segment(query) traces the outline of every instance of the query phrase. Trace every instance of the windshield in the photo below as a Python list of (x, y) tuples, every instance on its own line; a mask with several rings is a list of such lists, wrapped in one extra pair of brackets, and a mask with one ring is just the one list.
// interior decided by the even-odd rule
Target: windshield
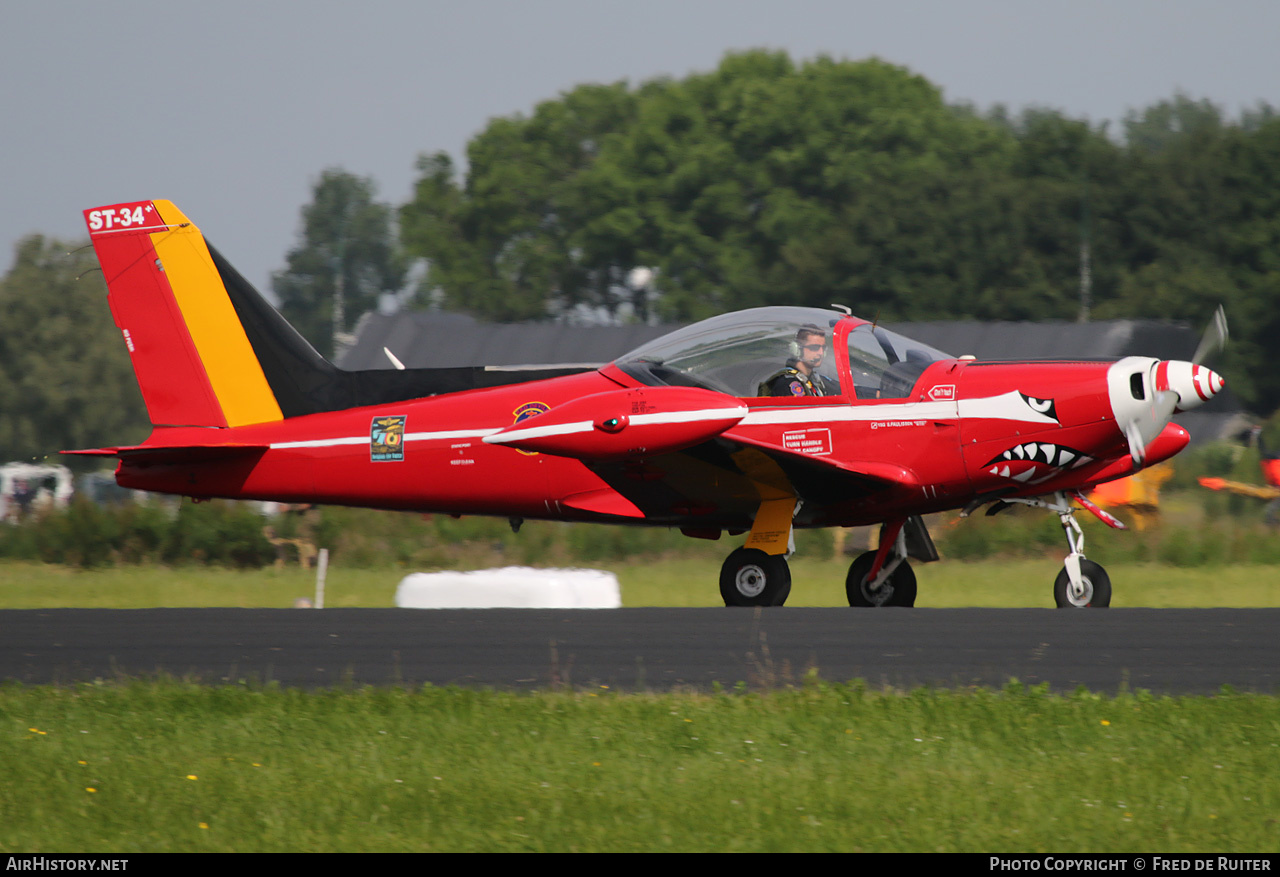
[[(832, 328), (841, 316), (816, 308), (773, 307), (742, 311), (705, 320), (658, 339), (615, 361), (618, 366), (644, 383), (702, 387), (742, 397), (782, 394), (784, 390), (799, 395), (840, 395), (836, 352), (831, 348)], [(808, 355), (803, 394), (789, 389), (776, 380)]]
[(906, 398), (910, 395), (917, 379), (932, 362), (953, 357), (887, 329), (869, 324), (862, 324), (850, 331), (848, 338), (849, 363), (855, 396), (860, 399)]
[(860, 399), (907, 398), (921, 374), (932, 362), (953, 357), (885, 328), (863, 323), (849, 330), (847, 344), (851, 383), (841, 387), (837, 352), (833, 349), (834, 329), (843, 316), (818, 308), (770, 307), (737, 312), (708, 319), (659, 338), (618, 359), (614, 364), (645, 384), (700, 387), (741, 397), (766, 396), (848, 396)]

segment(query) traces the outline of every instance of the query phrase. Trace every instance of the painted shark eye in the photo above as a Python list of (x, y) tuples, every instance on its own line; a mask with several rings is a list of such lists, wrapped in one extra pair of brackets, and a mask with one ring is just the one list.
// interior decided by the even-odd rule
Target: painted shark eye
[(1032, 410), (1057, 420), (1054, 399), (1041, 399), (1030, 396), (1024, 393), (1020, 393), (1020, 395)]

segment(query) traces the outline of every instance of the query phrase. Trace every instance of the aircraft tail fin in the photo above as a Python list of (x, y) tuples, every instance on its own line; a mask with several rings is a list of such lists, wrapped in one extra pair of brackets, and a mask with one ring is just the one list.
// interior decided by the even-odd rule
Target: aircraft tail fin
[(309, 393), (333, 381), (337, 369), (315, 351), (205, 240), (198, 228), (168, 200), (124, 203), (85, 211), (85, 219), (108, 286), (111, 311), (129, 351), (151, 422), (158, 426), (230, 427), (275, 421), (317, 409)]
[(83, 211), (106, 280), (113, 317), (124, 337), (152, 424), (157, 427), (235, 427), (348, 408), (379, 405), (446, 393), (538, 380), (590, 369), (580, 366), (511, 371), (472, 366), (344, 371), (325, 359), (236, 271), (177, 207), (165, 199), (117, 204)]

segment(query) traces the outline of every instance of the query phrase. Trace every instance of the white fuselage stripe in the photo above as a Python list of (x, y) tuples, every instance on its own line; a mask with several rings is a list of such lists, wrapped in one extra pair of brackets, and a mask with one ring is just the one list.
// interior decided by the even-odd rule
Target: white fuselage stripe
[[(632, 425), (641, 425), (687, 423), (733, 419), (741, 419), (748, 411), (745, 405), (732, 408), (727, 408), (633, 415), (629, 419)], [(594, 428), (594, 421), (578, 421), (567, 423), (528, 427), (485, 438), (486, 443), (499, 444), (530, 439), (587, 432)]]
[(704, 410), (680, 411), (667, 413), (641, 414), (631, 416), (629, 421), (633, 424), (653, 424), (695, 422), (709, 420), (719, 420), (745, 417), (750, 410), (745, 406)]
[[(367, 444), (372, 440), (368, 435), (273, 443), (268, 446), (272, 449), (284, 449), (334, 447)], [(462, 438), (480, 438), (501, 431), (497, 428), (458, 430), (408, 433), (404, 436), (406, 442), (415, 441), (450, 440)]]
[(742, 426), (835, 422), (868, 422), (888, 420), (924, 420), (953, 421), (959, 418), (983, 418), (1035, 423), (1058, 424), (1055, 419), (1031, 408), (1018, 392), (1011, 391), (1002, 395), (972, 399), (962, 399), (954, 402), (930, 401), (878, 404), (857, 404), (837, 406), (770, 408), (754, 410), (741, 420)]
[[(1032, 409), (1016, 390), (1003, 395), (950, 402), (927, 401), (908, 403), (833, 405), (754, 409), (739, 407), (633, 415), (630, 419), (632, 424), (643, 425), (722, 420), (740, 417), (739, 426), (808, 424), (819, 425), (838, 422), (870, 422), (886, 420), (923, 420), (954, 421), (960, 418), (985, 418), (1034, 423), (1057, 424), (1055, 419)], [(502, 428), (484, 428), (406, 433), (405, 442), (479, 438), (488, 443), (500, 444), (528, 439), (585, 432), (594, 428), (593, 421), (583, 421), (535, 426), (504, 432)], [(270, 449), (320, 448), (359, 445), (370, 442), (370, 435), (271, 443)]]
[(531, 427), (500, 434), (488, 436), (484, 438), (485, 443), (498, 444), (528, 439), (580, 433), (590, 431), (593, 427), (593, 421), (580, 421), (539, 427)]

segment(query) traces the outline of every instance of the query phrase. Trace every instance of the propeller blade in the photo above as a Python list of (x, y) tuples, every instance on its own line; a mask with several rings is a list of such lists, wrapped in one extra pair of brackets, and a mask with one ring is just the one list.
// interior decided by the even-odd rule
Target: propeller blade
[(1228, 337), (1228, 328), (1224, 308), (1219, 305), (1212, 317), (1191, 360), (1192, 364), (1201, 364), (1206, 357), (1221, 350), (1225, 347)]
[(1141, 466), (1145, 458), (1146, 446), (1158, 436), (1170, 422), (1179, 401), (1178, 393), (1168, 390), (1156, 392), (1150, 406), (1124, 426), (1132, 460), (1136, 466)]
[(1141, 467), (1145, 458), (1145, 442), (1142, 437), (1141, 430), (1136, 420), (1130, 422), (1126, 428), (1125, 432), (1128, 443), (1131, 459), (1136, 467)]

